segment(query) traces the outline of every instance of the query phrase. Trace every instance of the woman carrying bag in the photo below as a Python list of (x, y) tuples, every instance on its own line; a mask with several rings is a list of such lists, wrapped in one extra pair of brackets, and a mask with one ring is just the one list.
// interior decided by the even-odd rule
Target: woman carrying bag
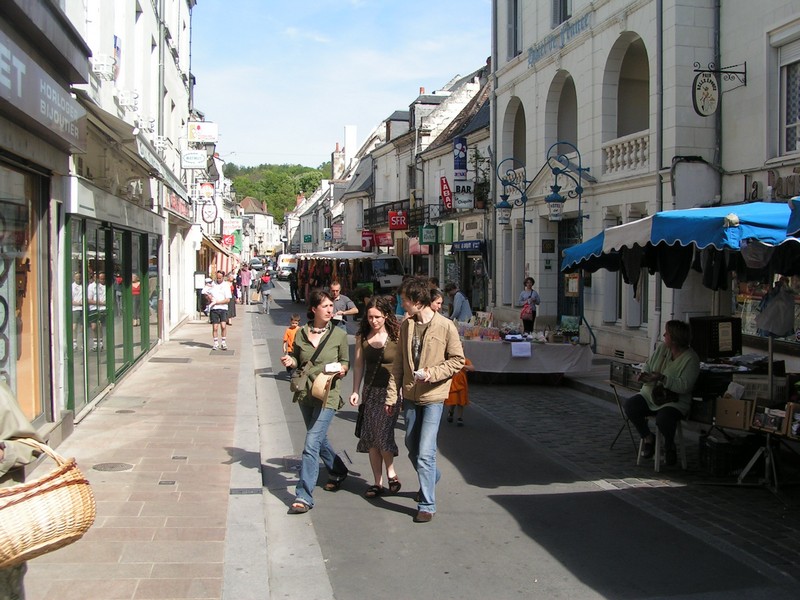
[(540, 295), (532, 288), (536, 281), (531, 277), (524, 278), (524, 289), (520, 294), (518, 303), (522, 308), (520, 318), (523, 325), (523, 329), (525, 333), (532, 333), (533, 331), (537, 312), (537, 308), (540, 303)]
[(346, 333), (340, 328), (332, 326), (333, 300), (327, 292), (316, 290), (309, 295), (309, 323), (301, 328), (296, 335), (292, 352), (281, 357), (282, 366), (297, 369), (308, 377), (295, 392), (293, 400), (298, 403), (307, 430), (295, 500), (290, 507), (290, 513), (296, 514), (308, 512), (314, 506), (313, 493), (319, 473), (319, 461), (321, 457), (329, 474), (329, 479), (323, 488), (327, 491), (337, 491), (348, 474), (348, 470), (329, 442), (327, 432), (335, 413), (343, 404), (339, 388), (339, 380), (346, 375), (349, 365), (349, 351)]
[(262, 309), (263, 314), (270, 314), (271, 295), (272, 291), (275, 287), (275, 285), (270, 275), (266, 273), (260, 277), (258, 289), (261, 295)]

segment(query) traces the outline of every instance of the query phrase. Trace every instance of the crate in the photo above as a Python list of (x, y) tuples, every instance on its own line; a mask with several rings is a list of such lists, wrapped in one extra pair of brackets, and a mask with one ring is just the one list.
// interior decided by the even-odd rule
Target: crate
[(624, 386), (625, 386), (625, 363), (617, 361), (611, 361), (610, 366), (610, 382)]
[(763, 406), (756, 406), (754, 410), (751, 425), (751, 429), (762, 431), (779, 435), (786, 435), (788, 425), (787, 410), (785, 409), (768, 408)]
[(769, 400), (769, 379), (767, 375), (733, 374), (732, 381), (745, 387), (742, 399), (760, 400), (759, 404), (766, 405), (782, 405), (786, 403), (788, 398), (786, 377), (777, 377), (773, 376), (773, 398)]
[(643, 384), (638, 379), (641, 369), (635, 368), (633, 364), (626, 364), (624, 369), (625, 375), (625, 384), (627, 387), (638, 391), (641, 389)]
[(700, 465), (709, 475), (720, 477), (738, 475), (752, 456), (752, 451), (745, 439), (740, 437), (728, 438), (705, 434), (700, 436), (699, 441), (698, 456)]

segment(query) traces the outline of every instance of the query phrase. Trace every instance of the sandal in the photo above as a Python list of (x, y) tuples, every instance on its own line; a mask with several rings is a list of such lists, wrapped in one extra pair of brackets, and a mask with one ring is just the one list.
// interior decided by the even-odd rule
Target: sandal
[(297, 500), (291, 504), (290, 509), (290, 514), (302, 514), (306, 513), (310, 510), (310, 506), (304, 502)]
[(397, 476), (388, 479), (388, 487), (389, 491), (393, 494), (398, 494), (401, 489), (402, 485)]
[(368, 488), (364, 494), (365, 498), (374, 498), (379, 496), (383, 494), (384, 488), (377, 485), (373, 485)]
[(323, 487), (324, 490), (331, 492), (335, 492), (339, 490), (343, 481), (346, 479), (347, 475), (338, 479), (332, 479), (334, 478), (329, 479), (327, 483)]

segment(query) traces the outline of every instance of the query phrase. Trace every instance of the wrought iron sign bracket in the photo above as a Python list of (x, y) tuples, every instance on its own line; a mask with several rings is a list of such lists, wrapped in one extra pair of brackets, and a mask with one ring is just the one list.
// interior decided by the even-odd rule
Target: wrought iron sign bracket
[[(707, 68), (702, 68), (699, 62), (694, 62), (694, 73), (712, 73), (720, 77), (724, 81), (738, 81), (739, 84), (727, 90), (719, 92), (722, 93), (747, 85), (747, 64), (745, 60), (745, 63), (718, 68), (713, 62), (707, 64)], [(734, 70), (741, 67), (744, 70)]]

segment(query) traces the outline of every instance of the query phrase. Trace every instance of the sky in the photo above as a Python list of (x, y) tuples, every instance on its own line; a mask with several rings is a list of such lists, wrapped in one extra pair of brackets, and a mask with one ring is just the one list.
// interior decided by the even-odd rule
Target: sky
[(491, 0), (199, 0), (192, 13), (192, 72), (196, 78), (194, 106), (219, 127), (217, 150), (224, 161), (242, 166), (266, 164), (297, 164), (316, 167), (329, 160), (337, 142), (344, 147), (344, 126), (355, 126), (359, 148), (373, 129), (396, 110), (407, 110), (423, 86), (428, 94), (456, 78), (480, 69), (491, 54)]

